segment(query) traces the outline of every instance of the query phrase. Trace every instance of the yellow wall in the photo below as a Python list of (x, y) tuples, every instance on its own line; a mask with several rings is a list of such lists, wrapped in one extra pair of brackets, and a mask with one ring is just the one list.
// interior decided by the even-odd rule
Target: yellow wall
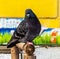
[[(50, 28), (60, 28), (60, 0), (58, 0), (58, 15), (56, 19), (40, 19), (42, 25), (46, 26)], [(51, 6), (52, 6), (52, 5), (51, 4)]]
[(60, 23), (59, 25), (60, 19), (59, 21), (60, 17), (60, 11), (59, 13), (60, 4), (60, 0), (0, 0), (0, 17), (4, 17), (13, 18), (17, 18), (24, 17), (24, 14), (26, 9), (31, 8), (35, 13), (40, 20), (42, 25), (44, 26), (57, 28), (60, 27)]

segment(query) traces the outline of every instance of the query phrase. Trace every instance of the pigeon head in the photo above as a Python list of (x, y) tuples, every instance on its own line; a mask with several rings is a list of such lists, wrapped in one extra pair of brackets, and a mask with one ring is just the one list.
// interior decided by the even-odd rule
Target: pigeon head
[(36, 16), (32, 10), (30, 9), (26, 9), (25, 14), (26, 17), (29, 18), (36, 18)]

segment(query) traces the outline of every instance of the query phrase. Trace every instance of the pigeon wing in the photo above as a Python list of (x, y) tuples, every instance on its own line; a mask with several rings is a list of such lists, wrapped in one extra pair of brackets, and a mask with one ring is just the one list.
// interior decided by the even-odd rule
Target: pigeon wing
[[(27, 24), (25, 20), (23, 21), (19, 24), (17, 28), (13, 34), (13, 35), (7, 45), (8, 49), (10, 47), (16, 46), (15, 45), (20, 42), (25, 42), (26, 41), (26, 37), (25, 37), (28, 33), (28, 22)], [(23, 38), (24, 38), (24, 39), (23, 40)]]

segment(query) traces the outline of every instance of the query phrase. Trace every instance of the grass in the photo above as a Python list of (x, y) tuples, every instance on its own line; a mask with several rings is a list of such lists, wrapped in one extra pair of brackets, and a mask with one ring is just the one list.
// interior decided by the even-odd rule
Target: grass
[(0, 45), (7, 44), (10, 39), (12, 35), (7, 32), (3, 34), (1, 32), (0, 34)]
[(46, 33), (40, 36), (37, 36), (33, 41), (35, 45), (45, 44), (50, 45), (55, 45), (53, 44), (60, 45), (60, 35), (57, 35), (56, 38), (56, 43), (52, 42), (51, 43), (51, 38), (54, 37), (49, 34)]
[[(49, 34), (45, 33), (40, 36), (37, 36), (33, 41), (35, 45), (46, 44), (51, 45), (55, 44), (60, 45), (60, 35), (57, 35), (56, 38), (56, 43), (51, 43), (51, 38), (53, 37)], [(10, 33), (6, 32), (4, 34), (0, 33), (0, 45), (2, 45), (7, 44), (12, 36)]]

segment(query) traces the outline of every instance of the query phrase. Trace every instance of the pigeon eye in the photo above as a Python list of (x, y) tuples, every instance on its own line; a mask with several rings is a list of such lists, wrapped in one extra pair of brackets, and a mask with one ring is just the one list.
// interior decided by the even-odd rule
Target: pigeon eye
[(30, 15), (31, 14), (27, 14), (28, 18)]

